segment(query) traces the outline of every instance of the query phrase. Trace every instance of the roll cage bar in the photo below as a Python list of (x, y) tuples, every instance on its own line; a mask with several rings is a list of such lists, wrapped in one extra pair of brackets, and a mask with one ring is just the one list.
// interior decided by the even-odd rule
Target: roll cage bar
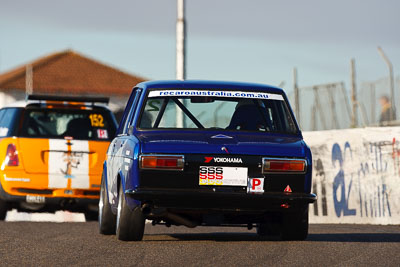
[[(165, 111), (167, 105), (170, 99), (186, 114), (199, 129), (203, 129), (205, 128), (189, 110), (175, 97), (166, 97), (161, 107), (153, 126), (153, 128), (157, 129), (160, 123)], [(257, 102), (257, 100), (253, 99), (254, 104), (257, 106), (258, 110), (259, 111), (266, 126), (268, 125), (267, 120), (264, 113), (262, 112), (261, 108)]]

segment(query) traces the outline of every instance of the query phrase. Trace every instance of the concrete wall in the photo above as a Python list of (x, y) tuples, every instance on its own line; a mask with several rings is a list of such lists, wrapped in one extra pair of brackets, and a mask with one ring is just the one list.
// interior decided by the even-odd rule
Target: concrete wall
[(15, 211), (17, 210), (14, 210), (7, 212), (6, 221), (32, 221), (41, 222), (45, 221), (56, 222), (84, 222), (85, 218), (83, 213), (73, 213), (65, 211), (58, 211), (55, 213), (37, 213), (19, 212)]
[(381, 128), (371, 128), (336, 130), (312, 132), (304, 132), (305, 141), (311, 148), (313, 155), (313, 192), (319, 196), (316, 203), (310, 206), (310, 223), (346, 223), (369, 224), (400, 224), (400, 127), (383, 127)]

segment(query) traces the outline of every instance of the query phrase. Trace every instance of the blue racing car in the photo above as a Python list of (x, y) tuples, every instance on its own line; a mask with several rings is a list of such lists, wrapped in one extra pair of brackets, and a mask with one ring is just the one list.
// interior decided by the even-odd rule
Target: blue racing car
[(271, 86), (247, 83), (203, 81), (154, 81), (141, 83), (134, 87), (125, 110), (116, 136), (110, 144), (103, 170), (99, 208), (99, 226), (101, 234), (116, 234), (119, 240), (138, 241), (143, 239), (146, 218), (154, 224), (181, 225), (189, 227), (204, 226), (233, 226), (256, 227), (259, 236), (280, 235), (283, 240), (304, 240), (308, 233), (308, 206), (316, 200), (316, 195), (311, 194), (312, 160), (311, 151), (305, 143), (283, 90)]

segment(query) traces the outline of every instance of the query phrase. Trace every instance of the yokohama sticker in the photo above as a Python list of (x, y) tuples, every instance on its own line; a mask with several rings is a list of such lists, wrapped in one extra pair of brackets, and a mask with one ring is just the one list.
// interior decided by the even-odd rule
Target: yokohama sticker
[(243, 160), (241, 158), (237, 158), (219, 157), (205, 157), (204, 163), (216, 162), (217, 163), (243, 163)]
[(199, 185), (209, 185), (224, 186), (222, 185), (229, 186), (247, 186), (247, 177), (248, 169), (241, 167), (232, 167), (210, 166), (200, 166), (199, 171)]

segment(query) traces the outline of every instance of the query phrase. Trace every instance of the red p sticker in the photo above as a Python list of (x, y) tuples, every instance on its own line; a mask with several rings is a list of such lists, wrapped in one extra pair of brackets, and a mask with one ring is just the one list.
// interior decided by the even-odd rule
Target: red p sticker
[(248, 188), (247, 192), (252, 192), (263, 193), (264, 191), (264, 178), (249, 178), (248, 186), (247, 190)]
[(252, 181), (252, 190), (256, 190), (254, 189), (259, 186), (261, 183), (260, 179), (256, 178), (253, 178)]

